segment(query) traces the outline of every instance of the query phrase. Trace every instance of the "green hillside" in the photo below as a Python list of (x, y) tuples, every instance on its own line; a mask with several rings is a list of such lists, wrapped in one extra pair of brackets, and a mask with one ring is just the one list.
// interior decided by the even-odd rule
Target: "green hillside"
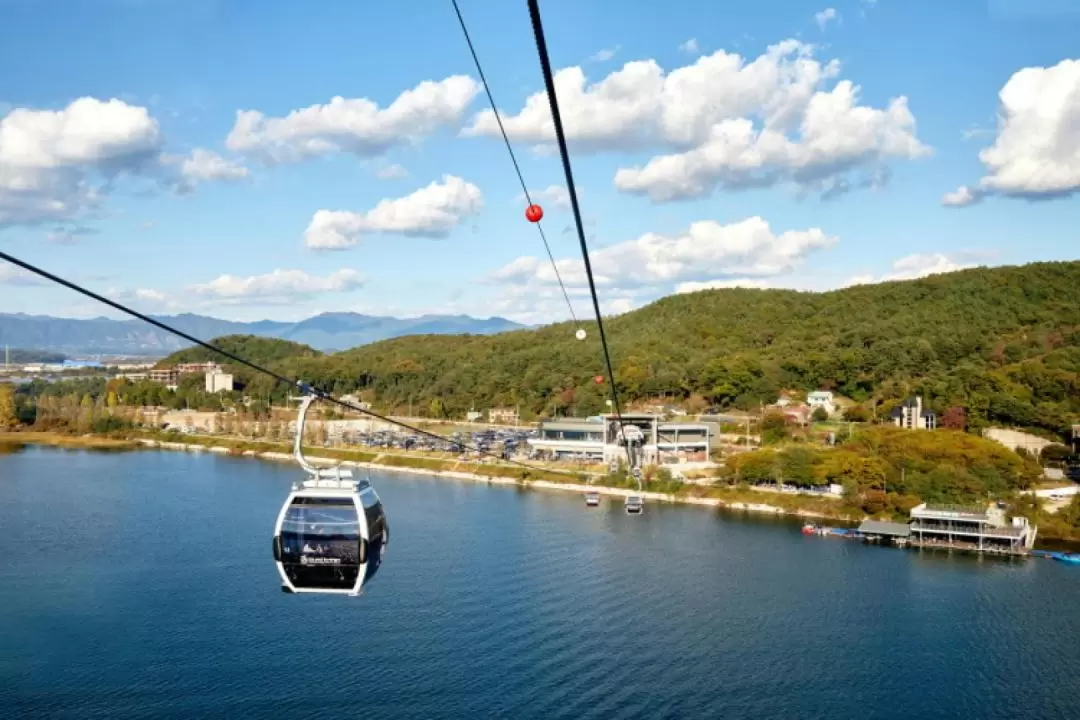
[[(257, 364), (266, 365), (289, 358), (300, 357), (319, 357), (321, 353), (307, 345), (279, 339), (248, 335), (229, 335), (213, 339), (210, 343)], [(201, 347), (192, 347), (173, 353), (158, 363), (159, 368), (180, 363), (190, 363), (212, 361), (229, 362), (220, 355)]]
[[(921, 393), (934, 409), (964, 407), (971, 425), (998, 422), (1040, 428), (1060, 435), (1080, 413), (1080, 262), (1052, 262), (1013, 267), (981, 268), (910, 281), (858, 286), (822, 294), (781, 290), (723, 289), (667, 297), (607, 322), (619, 390), (629, 400), (665, 394), (726, 406), (750, 407), (786, 388), (831, 388), (860, 402), (881, 401), (880, 412), (909, 393)], [(572, 411), (580, 415), (602, 410), (605, 389), (591, 380), (602, 371), (601, 353), (594, 326), (585, 341), (576, 341), (571, 323), (560, 324), (490, 336), (416, 336), (394, 339), (323, 357), (289, 357), (279, 367), (341, 393), (368, 389), (384, 405), (440, 403), (450, 414), (493, 405), (517, 405), (535, 414)]]

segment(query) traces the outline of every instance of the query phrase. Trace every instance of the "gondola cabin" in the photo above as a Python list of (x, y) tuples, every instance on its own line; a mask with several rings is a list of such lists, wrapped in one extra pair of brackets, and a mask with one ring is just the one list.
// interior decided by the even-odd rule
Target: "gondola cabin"
[(626, 496), (625, 505), (625, 509), (628, 514), (642, 514), (644, 507), (644, 502), (641, 496), (634, 495)]
[(297, 593), (358, 594), (363, 586), (372, 579), (379, 568), (389, 542), (389, 531), (382, 505), (369, 480), (353, 480), (349, 471), (335, 468), (331, 471), (323, 470), (316, 476), (294, 486), (278, 516), (273, 543), (274, 556), (281, 579), (283, 592)]

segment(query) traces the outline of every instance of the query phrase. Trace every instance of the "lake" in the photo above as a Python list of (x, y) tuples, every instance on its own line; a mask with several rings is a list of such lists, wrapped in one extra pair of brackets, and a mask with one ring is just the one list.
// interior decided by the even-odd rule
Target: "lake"
[(1007, 560), (892, 549), (799, 534), (798, 523), (692, 507), (649, 505), (643, 516), (627, 516), (615, 499), (589, 511), (578, 496), (398, 474), (371, 475), (388, 513), (393, 538), (382, 569), (361, 597), (283, 595), (270, 551), (274, 520), (299, 469), (250, 459), (154, 451), (111, 453), (29, 448), (0, 457), (3, 552), (0, 568), (0, 716), (75, 718), (341, 718), (362, 717), (667, 718), (704, 717), (809, 719), (1080, 718), (1080, 568), (1043, 560)]

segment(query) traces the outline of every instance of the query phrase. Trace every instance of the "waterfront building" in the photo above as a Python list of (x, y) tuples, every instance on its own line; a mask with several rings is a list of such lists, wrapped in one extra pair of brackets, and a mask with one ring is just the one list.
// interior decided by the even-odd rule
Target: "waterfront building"
[(1007, 554), (1027, 554), (1034, 544), (1038, 528), (1030, 524), (1026, 518), (1017, 516), (1008, 521), (1004, 509), (995, 503), (984, 508), (949, 505), (929, 505), (925, 503), (911, 509), (909, 544), (915, 547), (941, 547)]
[[(559, 419), (540, 423), (538, 437), (527, 440), (530, 446), (557, 459), (582, 459), (608, 463), (617, 462), (625, 456), (625, 449), (618, 443), (619, 423), (615, 415), (608, 414), (587, 419)], [(656, 414), (623, 414), (623, 424), (637, 426), (643, 432), (642, 459), (647, 464), (671, 464), (683, 462), (707, 462), (713, 434), (709, 425), (704, 423), (683, 423), (665, 422)]]

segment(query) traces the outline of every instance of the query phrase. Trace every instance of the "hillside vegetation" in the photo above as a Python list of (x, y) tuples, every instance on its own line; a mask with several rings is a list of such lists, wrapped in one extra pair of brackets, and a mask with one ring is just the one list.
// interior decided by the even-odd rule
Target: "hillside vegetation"
[[(781, 290), (725, 289), (671, 296), (606, 322), (620, 394), (630, 400), (665, 394), (683, 398), (694, 396), (721, 406), (756, 407), (759, 401), (770, 402), (781, 389), (833, 389), (860, 402), (882, 402), (879, 414), (910, 393), (919, 393), (938, 412), (960, 406), (973, 427), (991, 422), (1038, 428), (1061, 436), (1080, 414), (1080, 262), (1055, 262), (1013, 267), (975, 269), (910, 281), (858, 286), (822, 294)], [(279, 364), (283, 370), (340, 392), (366, 391), (383, 407), (408, 403), (454, 414), (474, 408), (509, 405), (537, 415), (572, 412), (581, 415), (603, 410), (606, 388), (592, 381), (603, 369), (595, 326), (586, 341), (576, 341), (571, 323), (487, 336), (416, 336), (394, 339), (323, 357), (290, 357)]]
[[(266, 365), (288, 358), (301, 357), (317, 357), (323, 354), (309, 346), (285, 340), (249, 335), (230, 335), (213, 339), (210, 343), (224, 350), (257, 364)], [(231, 362), (219, 354), (202, 347), (192, 347), (172, 353), (157, 364), (159, 368), (181, 363), (190, 363), (214, 361), (225, 363)]]

